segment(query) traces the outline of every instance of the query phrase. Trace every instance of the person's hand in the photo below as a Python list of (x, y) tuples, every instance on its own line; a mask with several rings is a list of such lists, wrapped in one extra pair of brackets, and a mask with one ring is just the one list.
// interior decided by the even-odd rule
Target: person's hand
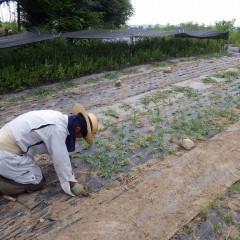
[(79, 196), (83, 194), (84, 190), (83, 186), (80, 184), (76, 182), (76, 184), (75, 182), (71, 188), (72, 193), (76, 196)]

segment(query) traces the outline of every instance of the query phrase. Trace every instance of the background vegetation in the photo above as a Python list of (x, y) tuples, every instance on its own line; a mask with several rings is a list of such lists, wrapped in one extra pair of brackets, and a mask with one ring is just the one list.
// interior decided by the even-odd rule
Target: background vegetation
[(133, 8), (129, 0), (98, 0), (94, 1), (86, 0), (57, 0), (59, 1), (51, 0), (0, 0), (0, 4), (10, 2), (16, 2), (17, 6), (18, 20), (26, 29), (34, 27), (58, 32), (61, 31), (75, 31), (90, 28), (117, 28), (122, 25), (124, 25), (129, 18), (133, 13)]
[(55, 39), (14, 48), (0, 50), (0, 94), (12, 91), (19, 91), (33, 86), (37, 86), (52, 82), (61, 81), (86, 74), (107, 70), (115, 69), (126, 66), (145, 63), (158, 60), (162, 60), (171, 57), (191, 56), (201, 54), (213, 53), (221, 51), (223, 47), (223, 40), (216, 40), (165, 37), (163, 38), (144, 38), (132, 44), (125, 42), (103, 42), (99, 40), (79, 40)]
[[(125, 42), (105, 42), (98, 40), (78, 40), (56, 39), (27, 45), (9, 49), (0, 49), (0, 94), (12, 91), (20, 91), (27, 88), (53, 82), (63, 81), (86, 74), (98, 72), (105, 70), (111, 70), (126, 66), (145, 63), (155, 61), (160, 61), (170, 57), (180, 57), (221, 52), (224, 48), (224, 44), (223, 40), (213, 40), (186, 38), (185, 39), (174, 37), (165, 37), (161, 38), (143, 38), (138, 41), (133, 43)], [(24, 0), (13, 0), (18, 3), (19, 18), (22, 24), (20, 30), (37, 28), (48, 32), (71, 31), (93, 28), (100, 28), (104, 29), (126, 27), (126, 22), (133, 13), (133, 8), (129, 0), (113, 0), (109, 1), (103, 0), (94, 1), (84, 0), (38, 0), (34, 1)], [(235, 19), (231, 21), (226, 21), (216, 22), (214, 26), (206, 26), (191, 22), (183, 23), (178, 27), (197, 29), (227, 30), (230, 32), (229, 43), (240, 46), (240, 30), (234, 27)], [(0, 28), (6, 28), (8, 33), (19, 31), (19, 27), (16, 22), (12, 23), (0, 23)], [(151, 29), (162, 30), (169, 30), (176, 27), (171, 25), (163, 27), (156, 25)], [(10, 0), (0, 0), (0, 4), (8, 2)]]

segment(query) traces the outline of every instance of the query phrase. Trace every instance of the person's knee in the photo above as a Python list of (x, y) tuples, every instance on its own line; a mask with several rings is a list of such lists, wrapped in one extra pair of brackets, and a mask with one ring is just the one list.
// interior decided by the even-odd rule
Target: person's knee
[(6, 195), (16, 195), (26, 192), (24, 184), (21, 184), (13, 181), (13, 180), (0, 176), (0, 193)]
[(44, 175), (40, 183), (36, 184), (26, 184), (25, 189), (25, 191), (29, 193), (37, 191), (41, 189), (45, 183), (46, 181), (46, 177), (45, 179)]

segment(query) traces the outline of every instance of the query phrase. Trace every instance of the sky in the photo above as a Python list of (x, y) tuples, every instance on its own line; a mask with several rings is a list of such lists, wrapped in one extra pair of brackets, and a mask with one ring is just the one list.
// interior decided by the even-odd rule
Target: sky
[[(168, 24), (176, 25), (180, 23), (185, 23), (191, 21), (195, 23), (209, 25), (214, 25), (216, 22), (224, 20), (229, 21), (235, 18), (235, 26), (240, 26), (240, 0), (130, 0), (133, 6), (135, 11), (134, 16), (131, 17), (127, 23), (129, 25), (152, 25), (159, 24), (164, 25)], [(0, 19), (3, 19), (3, 21), (9, 21), (9, 19), (14, 17), (13, 13), (9, 15), (9, 8), (5, 8), (3, 4), (0, 7)], [(10, 8), (10, 12), (14, 12), (14, 8), (12, 5)]]
[(207, 25), (214, 25), (216, 22), (224, 20), (229, 21), (235, 18), (235, 26), (240, 26), (240, 0), (130, 0), (133, 6), (135, 11), (134, 16), (129, 19), (128, 25), (153, 25), (158, 24), (165, 25), (168, 23), (174, 25), (181, 23), (191, 22)]

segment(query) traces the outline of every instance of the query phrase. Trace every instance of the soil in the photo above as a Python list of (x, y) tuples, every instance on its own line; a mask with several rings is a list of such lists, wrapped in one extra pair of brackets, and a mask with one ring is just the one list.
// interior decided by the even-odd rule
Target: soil
[[(230, 79), (214, 78), (215, 83), (204, 83), (203, 79), (223, 71), (237, 71), (240, 66), (240, 53), (235, 53), (228, 56), (210, 59), (178, 59), (164, 64), (171, 66), (172, 72), (164, 73), (160, 65), (145, 65), (127, 69), (117, 78), (122, 81), (116, 85), (116, 79), (106, 79), (106, 73), (72, 80), (77, 86), (59, 91), (58, 84), (47, 86), (56, 90), (53, 94), (36, 98), (33, 94), (35, 89), (21, 93), (2, 96), (0, 101), (1, 111), (0, 121), (2, 125), (21, 113), (38, 109), (52, 109), (70, 113), (74, 102), (80, 102), (88, 110), (98, 115), (101, 123), (95, 146), (90, 149), (85, 148), (82, 142), (77, 143), (78, 150), (73, 157), (73, 169), (77, 179), (87, 187), (86, 196), (91, 191), (90, 196), (77, 198), (66, 195), (62, 191), (48, 156), (35, 156), (35, 160), (38, 162), (47, 178), (47, 183), (43, 190), (33, 194), (17, 196), (17, 203), (0, 201), (1, 239), (151, 239), (227, 239), (239, 234), (236, 225), (239, 221), (239, 194), (225, 194), (224, 206), (234, 212), (234, 219), (220, 226), (220, 231), (214, 231), (223, 216), (219, 217), (219, 211), (211, 211), (208, 217), (199, 219), (199, 213), (222, 193), (226, 193), (228, 188), (239, 179), (239, 148), (240, 120), (229, 121), (226, 115), (220, 118), (214, 115), (215, 121), (221, 122), (223, 128), (216, 127), (197, 138), (189, 135), (194, 141), (194, 147), (188, 151), (180, 148), (175, 140), (168, 139), (177, 137), (168, 132), (161, 140), (164, 147), (159, 148), (155, 138), (152, 142), (143, 142), (143, 137), (152, 135), (161, 128), (167, 129), (183, 116), (181, 110), (185, 112), (191, 122), (204, 107), (214, 104), (218, 107), (224, 103), (224, 107), (233, 111), (238, 119), (240, 112), (238, 108), (240, 78), (236, 76)], [(109, 159), (111, 159), (107, 169), (95, 164), (107, 155), (101, 155), (105, 148), (104, 141), (107, 141)], [(142, 100), (156, 97), (159, 90), (169, 92), (159, 101), (146, 104)], [(123, 152), (128, 161), (121, 165), (121, 172), (111, 168), (121, 156)], [(180, 87), (192, 88), (187, 97), (183, 92), (175, 92)], [(156, 114), (161, 109), (161, 126), (152, 124), (160, 119)], [(92, 78), (102, 80), (94, 83), (83, 84), (87, 79), (90, 83)], [(132, 140), (133, 133), (141, 135), (141, 139)], [(150, 108), (155, 115), (147, 115)], [(131, 106), (130, 110), (124, 109), (123, 106)], [(175, 134), (182, 134), (181, 127)], [(216, 102), (217, 95), (223, 101)], [(195, 89), (200, 95), (195, 96)], [(91, 157), (85, 160), (86, 155)]]

